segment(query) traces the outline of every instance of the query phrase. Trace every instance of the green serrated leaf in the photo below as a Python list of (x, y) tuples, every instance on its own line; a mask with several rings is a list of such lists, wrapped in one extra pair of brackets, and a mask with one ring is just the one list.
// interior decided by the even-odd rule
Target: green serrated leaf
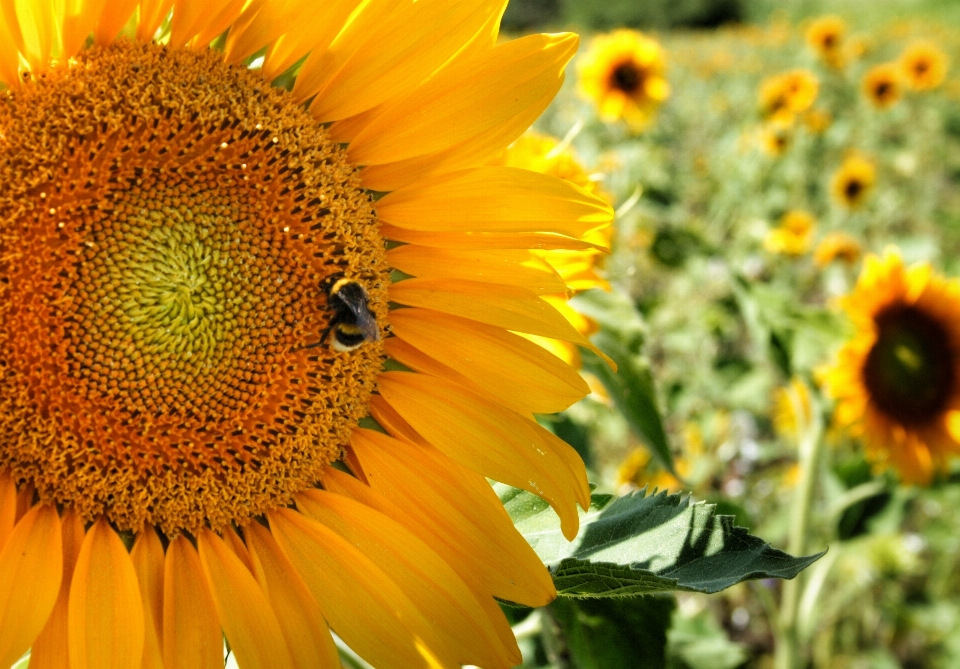
[(564, 596), (592, 598), (623, 597), (674, 590), (714, 593), (746, 580), (764, 578), (792, 578), (823, 555), (792, 557), (734, 525), (732, 516), (716, 515), (714, 504), (690, 503), (690, 497), (662, 492), (646, 496), (646, 490), (618, 498), (607, 495), (594, 495), (589, 511), (581, 514), (581, 530), (574, 542), (567, 542), (561, 533), (556, 515), (541, 499), (531, 494), (498, 484), (497, 492), (518, 529), (550, 570), (559, 594)]

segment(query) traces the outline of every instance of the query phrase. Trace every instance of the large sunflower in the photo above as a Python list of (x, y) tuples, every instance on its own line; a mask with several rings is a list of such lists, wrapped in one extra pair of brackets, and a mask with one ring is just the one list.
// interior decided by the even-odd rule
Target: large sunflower
[(944, 471), (948, 457), (960, 451), (960, 293), (960, 281), (935, 276), (928, 264), (905, 267), (899, 255), (889, 250), (884, 257), (868, 256), (855, 290), (843, 300), (843, 306), (856, 327), (856, 335), (840, 350), (835, 364), (821, 373), (827, 392), (837, 400), (836, 422), (862, 436), (871, 458), (896, 467), (906, 481), (928, 483), (936, 471)]
[(530, 249), (584, 247), (580, 238), (613, 218), (608, 204), (561, 178), (488, 163), (538, 116), (557, 91), (578, 40), (573, 34), (536, 35), (496, 44), (504, 0), (261, 0), (145, 0), (5, 3), (0, 14), (0, 130), (0, 315), (0, 666), (8, 666), (30, 647), (34, 667), (222, 667), (224, 634), (242, 667), (339, 667), (329, 628), (376, 667), (513, 666), (521, 657), (494, 597), (537, 606), (556, 595), (547, 572), (512, 526), (485, 477), (530, 490), (550, 501), (570, 538), (590, 497), (583, 467), (574, 450), (535, 423), (533, 414), (561, 410), (589, 392), (577, 372), (516, 332), (590, 345), (542, 296), (565, 292), (565, 283)]

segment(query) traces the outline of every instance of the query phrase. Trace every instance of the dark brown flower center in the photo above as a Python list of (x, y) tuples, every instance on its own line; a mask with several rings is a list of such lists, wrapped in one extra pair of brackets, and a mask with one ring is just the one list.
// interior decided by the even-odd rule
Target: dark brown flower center
[(627, 62), (619, 65), (614, 69), (611, 75), (611, 86), (628, 94), (635, 94), (640, 88), (644, 77), (642, 72), (634, 62)]
[(882, 412), (894, 420), (906, 426), (924, 426), (945, 410), (951, 397), (956, 390), (956, 355), (949, 331), (933, 316), (915, 306), (897, 305), (886, 309), (876, 316), (877, 339), (867, 357), (863, 371), (863, 380), (869, 392), (871, 402)]

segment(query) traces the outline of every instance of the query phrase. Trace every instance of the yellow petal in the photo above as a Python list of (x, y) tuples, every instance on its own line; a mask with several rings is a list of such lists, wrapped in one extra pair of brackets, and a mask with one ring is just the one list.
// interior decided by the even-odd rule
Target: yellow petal
[(6, 541), (13, 529), (15, 524), (16, 518), (17, 496), (15, 483), (9, 471), (5, 470), (0, 472), (0, 550), (2, 550)]
[(199, 533), (198, 542), (200, 558), (226, 638), (236, 655), (238, 664), (245, 668), (262, 669), (273, 667), (292, 667), (292, 661), (279, 623), (266, 597), (255, 579), (243, 563), (224, 542), (210, 530), (205, 528)]
[(474, 594), (452, 568), (425, 543), (396, 521), (350, 498), (315, 489), (305, 491), (296, 497), (298, 509), (332, 529), (368, 556), (396, 583), (402, 583), (407, 594), (434, 629), (438, 639), (460, 663), (509, 668), (519, 663), (522, 659), (517, 648), (504, 647), (494, 627), (495, 621), (506, 626), (506, 619), (499, 611), (495, 618), (489, 618)]
[(269, 598), (286, 638), (294, 663), (298, 669), (341, 669), (338, 654), (328, 627), (316, 602), (305, 584), (266, 528), (258, 523), (251, 523), (245, 530), (249, 553), (255, 566), (255, 576)]
[(203, 47), (230, 27), (238, 18), (246, 0), (205, 0), (201, 2), (194, 0), (175, 0), (168, 47), (173, 48), (180, 48), (192, 42), (198, 46)]
[(26, 514), (30, 510), (33, 508), (33, 503), (35, 491), (35, 487), (31, 484), (27, 484), (17, 493), (17, 506), (15, 522), (19, 522)]
[(0, 667), (8, 667), (18, 660), (31, 645), (45, 625), (57, 600), (62, 578), (63, 560), (61, 526), (58, 514), (52, 506), (44, 504), (34, 507), (17, 523), (0, 553), (0, 661)]
[(508, 123), (515, 118), (521, 117), (548, 92), (552, 96), (560, 89), (563, 68), (576, 50), (578, 38), (571, 34), (531, 35), (480, 53), (474, 57), (455, 62), (413, 90), (403, 98), (391, 104), (352, 141), (346, 152), (355, 165), (379, 165), (443, 151)]
[[(317, 93), (309, 111), (319, 120), (325, 122), (346, 118), (391, 100), (407, 92), (443, 65), (488, 24), (490, 17), (500, 13), (503, 0), (373, 0), (363, 11), (363, 16), (352, 22), (337, 38), (329, 50), (324, 79), (313, 81), (313, 90), (305, 89), (301, 93), (308, 96)], [(398, 28), (398, 26), (417, 26), (414, 30)], [(374, 22), (364, 21), (367, 16), (376, 17)]]
[(164, 582), (164, 554), (161, 542), (152, 526), (147, 526), (138, 534), (131, 553), (131, 558), (138, 581), (144, 610), (144, 625), (145, 631), (143, 660), (142, 665), (143, 669), (162, 669), (163, 596)]
[(571, 455), (559, 449), (543, 435), (548, 432), (533, 421), (501, 407), (446, 380), (415, 373), (389, 372), (380, 375), (379, 392), (415, 430), (440, 451), (469, 468), (492, 479), (529, 491), (545, 499), (559, 514), (564, 535), (571, 540), (576, 536), (579, 520), (575, 507), (578, 501), (586, 508), (589, 504), (589, 489), (582, 461), (575, 470), (574, 464), (579, 458), (570, 446)]
[(169, 13), (174, 4), (174, 0), (140, 0), (139, 5), (139, 20), (137, 28), (137, 41), (142, 42), (148, 42), (152, 41), (156, 32), (161, 26)]
[(96, 42), (101, 45), (108, 45), (115, 41), (138, 7), (138, 0), (107, 0), (106, 7), (103, 11), (95, 31)]
[(278, 76), (295, 64), (305, 54), (310, 53), (300, 70), (294, 90), (302, 77), (305, 71), (310, 72), (314, 62), (323, 60), (330, 44), (341, 30), (348, 18), (360, 4), (360, 0), (338, 0), (326, 2), (317, 2), (313, 0), (298, 0), (292, 3), (293, 11), (292, 16), (301, 18), (288, 21), (285, 25), (285, 33), (276, 40), (267, 51), (263, 67), (264, 74), (268, 79)]
[(396, 519), (440, 553), (477, 592), (535, 607), (548, 604), (556, 595), (549, 573), (529, 545), (516, 530), (492, 488), (483, 476), (467, 469), (434, 449), (421, 447), (369, 430), (357, 429), (351, 440), (358, 458), (369, 475), (372, 488), (337, 470), (328, 467), (323, 474), (324, 487), (346, 494)]
[(393, 310), (390, 315), (390, 324), (397, 337), (451, 368), (494, 396), (508, 398), (511, 406), (527, 413), (551, 413), (563, 410), (589, 394), (589, 387), (579, 374), (547, 351), (517, 335), (498, 328), (430, 310), (413, 308)]
[(77, 53), (93, 30), (103, 10), (106, 0), (67, 0), (64, 4), (64, 13), (61, 26), (63, 52), (63, 56), (70, 57)]
[(0, 12), (0, 81), (10, 88), (14, 89), (20, 84), (19, 77), (19, 52), (16, 45), (16, 40), (1, 11)]
[(171, 541), (167, 548), (164, 568), (163, 613), (163, 662), (165, 669), (223, 669), (223, 642), (220, 624), (213, 599), (208, 587), (197, 552), (189, 541), (181, 535)]
[(294, 511), (282, 508), (268, 514), (272, 534), (286, 556), (307, 585), (332, 629), (358, 654), (379, 669), (416, 669), (420, 667), (459, 667), (453, 658), (440, 659), (437, 654), (443, 649), (431, 645), (432, 630), (402, 589), (361, 551), (329, 528)]
[(68, 647), (68, 604), (73, 573), (85, 535), (83, 524), (77, 515), (71, 511), (66, 511), (61, 519), (63, 560), (62, 578), (58, 598), (51, 614), (44, 628), (33, 644), (31, 650), (30, 665), (31, 669), (65, 669), (69, 668)]
[(29, 64), (31, 70), (41, 72), (48, 69), (53, 47), (58, 40), (58, 29), (63, 17), (63, 5), (55, 2), (37, 2), (33, 0), (9, 0), (14, 5), (19, 28), (19, 35), (22, 40), (18, 45), (21, 52)]
[(613, 211), (607, 203), (574, 184), (553, 176), (513, 167), (478, 167), (433, 178), (388, 194), (376, 203), (378, 219), (397, 227), (428, 231), (549, 232), (579, 238), (594, 228), (609, 223), (613, 217)]
[(256, 570), (255, 565), (242, 540), (236, 532), (232, 531), (225, 531), (222, 537), (234, 553), (244, 564), (251, 574), (256, 575)]
[(137, 579), (130, 557), (123, 543), (105, 519), (101, 517), (88, 531), (81, 547), (71, 582), (68, 609), (68, 646), (71, 669), (139, 669), (143, 653), (144, 637), (144, 612)]
[(436, 248), (465, 249), (518, 249), (559, 250), (564, 249), (574, 251), (593, 250), (608, 252), (605, 247), (586, 241), (552, 233), (495, 233), (470, 231), (464, 232), (438, 232), (413, 230), (397, 227), (380, 221), (380, 234), (386, 239)]
[(431, 309), (510, 330), (568, 341), (589, 348), (606, 358), (553, 307), (530, 291), (516, 287), (458, 280), (426, 279), (409, 279), (390, 285), (390, 299), (400, 304)]
[(537, 294), (547, 294), (566, 293), (567, 286), (551, 265), (529, 251), (523, 250), (500, 250), (496, 252), (440, 249), (411, 245), (404, 245), (388, 251), (388, 262), (392, 267), (412, 276), (428, 278), (443, 277), (519, 286), (526, 288)]

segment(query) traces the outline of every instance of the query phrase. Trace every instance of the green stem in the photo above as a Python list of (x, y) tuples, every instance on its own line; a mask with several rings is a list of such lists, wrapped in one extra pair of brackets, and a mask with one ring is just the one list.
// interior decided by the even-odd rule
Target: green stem
[[(805, 553), (813, 495), (823, 443), (822, 434), (822, 416), (814, 397), (810, 393), (809, 424), (802, 425), (802, 419), (806, 414), (802, 402), (795, 392), (791, 391), (791, 398), (797, 420), (799, 439), (799, 459), (800, 475), (792, 505), (788, 544), (788, 551), (791, 555), (799, 556)], [(802, 578), (802, 573), (790, 581), (785, 581), (782, 593), (777, 631), (775, 669), (800, 669), (804, 664), (797, 624)]]

